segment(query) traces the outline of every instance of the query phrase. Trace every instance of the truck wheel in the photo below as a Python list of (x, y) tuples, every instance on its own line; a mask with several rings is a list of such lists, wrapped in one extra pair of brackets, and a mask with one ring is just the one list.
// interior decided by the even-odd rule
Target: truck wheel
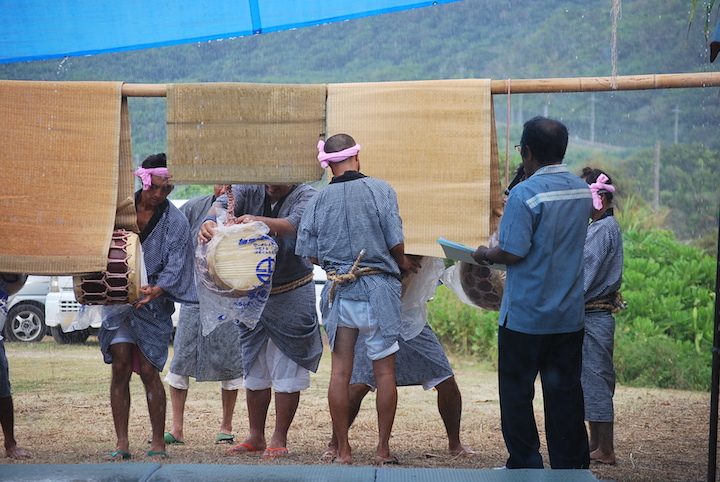
[(42, 308), (32, 303), (17, 303), (9, 312), (7, 317), (3, 335), (8, 341), (15, 342), (38, 342), (42, 340), (46, 333), (46, 326), (44, 320), (45, 316)]
[(52, 326), (51, 330), (53, 337), (58, 344), (80, 344), (85, 343), (89, 336), (89, 329), (80, 330), (64, 333), (60, 326)]

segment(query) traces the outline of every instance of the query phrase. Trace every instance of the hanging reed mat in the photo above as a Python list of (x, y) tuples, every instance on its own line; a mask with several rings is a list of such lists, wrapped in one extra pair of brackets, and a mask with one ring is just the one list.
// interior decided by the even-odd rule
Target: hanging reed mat
[(287, 85), (232, 83), (207, 83), (203, 84), (172, 84), (168, 86), (167, 97), (168, 164), (175, 183), (201, 184), (232, 183), (257, 184), (292, 184), (318, 180), (324, 175), (316, 159), (317, 153), (315, 147), (325, 128), (325, 85)]
[(412, 254), (445, 257), (436, 240), (441, 237), (473, 247), (486, 243), (498, 224), (498, 217), (491, 212), (502, 207), (496, 139), (489, 80), (443, 80), (406, 82), (333, 84), (328, 85), (327, 134), (345, 133), (351, 135), (362, 147), (360, 154), (361, 171), (365, 174), (387, 180), (397, 192), (405, 236), (405, 251)]
[[(70, 274), (101, 271), (106, 267), (110, 239), (115, 222), (116, 205), (118, 200), (118, 178), (121, 131), (121, 83), (101, 82), (46, 82), (0, 81), (0, 125), (3, 147), (0, 151), (0, 170), (3, 174), (3, 187), (0, 193), (0, 272), (24, 272), (34, 274)], [(124, 153), (129, 156), (129, 147), (125, 147)]]
[(135, 179), (134, 172), (135, 168), (132, 158), (131, 132), (129, 111), (127, 102), (127, 98), (123, 97), (121, 108), (121, 125), (119, 154), (117, 203), (115, 219), (115, 229), (123, 229), (137, 233), (140, 233), (137, 223), (137, 213), (135, 207), (134, 190), (135, 192), (134, 183)]

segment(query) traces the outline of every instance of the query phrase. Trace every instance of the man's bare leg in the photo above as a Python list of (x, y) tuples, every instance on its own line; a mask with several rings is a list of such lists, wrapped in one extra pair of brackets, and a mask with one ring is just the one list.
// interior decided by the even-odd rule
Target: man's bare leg
[(147, 404), (152, 431), (152, 435), (150, 451), (164, 453), (165, 451), (165, 443), (164, 438), (166, 414), (166, 393), (158, 369), (148, 361), (138, 348), (138, 353), (140, 372), (140, 376), (145, 388)]
[(328, 392), (328, 400), (333, 429), (337, 439), (337, 449), (338, 453), (334, 461), (338, 463), (347, 464), (353, 464), (352, 453), (348, 438), (349, 424), (349, 384), (352, 373), (355, 343), (358, 336), (359, 330), (345, 327), (338, 327), (336, 332), (334, 348), (332, 355), (331, 374)]
[(592, 448), (590, 454), (591, 459), (606, 464), (612, 464), (616, 463), (616, 458), (614, 450), (614, 444), (613, 440), (614, 436), (614, 422), (588, 422), (590, 431), (590, 443)]
[(446, 429), (449, 446), (449, 452), (451, 455), (472, 456), (476, 456), (477, 453), (461, 444), (460, 437), (460, 432), (462, 409), (462, 397), (454, 375), (435, 386), (438, 393), (438, 409)]
[(276, 422), (274, 432), (264, 456), (271, 458), (286, 456), (289, 453), (287, 449), (287, 435), (298, 407), (300, 398), (300, 392), (285, 393), (279, 392), (275, 392)]
[(379, 435), (376, 458), (375, 459), (376, 464), (380, 464), (394, 460), (390, 453), (389, 443), (397, 407), (397, 390), (395, 376), (395, 355), (393, 354), (381, 359), (373, 361), (373, 368), (375, 377), (378, 385), (377, 390), (376, 406), (377, 410)]
[(0, 423), (4, 436), (5, 456), (15, 459), (25, 459), (30, 458), (30, 455), (25, 451), (17, 446), (16, 440), (14, 434), (14, 408), (12, 396), (0, 398)]
[(232, 435), (233, 425), (233, 416), (238, 394), (238, 389), (232, 390), (221, 389), (222, 407), (222, 419), (220, 428), (220, 432), (225, 434)]
[(246, 402), (248, 411), (249, 425), (249, 435), (244, 441), (225, 452), (227, 454), (239, 454), (262, 451), (266, 448), (265, 430), (267, 415), (272, 395), (270, 387), (269, 389), (255, 390), (246, 389)]
[[(349, 414), (349, 427), (351, 427), (359, 412), (363, 400), (370, 390), (370, 386), (360, 383), (359, 383), (349, 385), (349, 405), (350, 409)], [(333, 431), (330, 442), (328, 444), (328, 449), (322, 457), (323, 460), (330, 460), (337, 456), (337, 438), (334, 431)]]
[(188, 393), (188, 389), (181, 389), (170, 386), (171, 408), (172, 408), (173, 420), (172, 426), (169, 431), (178, 442), (184, 442), (184, 434), (183, 430), (184, 424), (184, 410)]
[(130, 391), (129, 384), (132, 371), (132, 352), (134, 348), (134, 344), (130, 343), (117, 343), (110, 346), (109, 350), (112, 357), (111, 373), (110, 396), (111, 408), (117, 440), (116, 447), (116, 451), (129, 452), (129, 444), (128, 429), (130, 406)]

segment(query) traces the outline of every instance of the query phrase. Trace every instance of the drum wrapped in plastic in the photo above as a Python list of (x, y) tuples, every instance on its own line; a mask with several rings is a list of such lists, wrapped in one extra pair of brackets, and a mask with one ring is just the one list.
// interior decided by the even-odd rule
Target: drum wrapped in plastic
[[(498, 265), (491, 267), (465, 262), (460, 262), (445, 270), (441, 278), (442, 283), (454, 291), (460, 300), (467, 304), (491, 311), (499, 311), (503, 297), (506, 274), (504, 266)], [(491, 235), (488, 243), (491, 248), (497, 246), (499, 242), (499, 234), (496, 232)]]
[(140, 289), (143, 280), (144, 266), (141, 244), (138, 235), (130, 231), (121, 229), (113, 231), (108, 256), (107, 269), (102, 272), (74, 276), (74, 290), (77, 301), (82, 304), (91, 305), (103, 305), (132, 304), (140, 298)]
[(208, 288), (223, 292), (229, 291), (240, 295), (261, 287), (270, 283), (274, 272), (276, 255), (278, 248), (274, 240), (267, 234), (269, 230), (265, 224), (260, 222), (242, 224), (216, 228), (212, 240), (208, 243), (205, 258), (206, 265), (201, 267), (201, 271), (207, 270), (207, 276), (203, 276), (203, 281), (211, 279), (214, 286), (210, 285)]
[(456, 294), (461, 301), (469, 305), (491, 311), (499, 311), (503, 295), (506, 272), (500, 270), (464, 262), (460, 262), (446, 269), (441, 277), (441, 281)]
[(255, 327), (261, 315), (271, 291), (276, 256), (278, 249), (277, 243), (268, 235), (269, 229), (267, 225), (261, 222), (254, 222), (216, 227), (212, 239), (206, 244), (197, 245), (195, 264), (198, 286), (202, 331), (203, 335), (207, 336), (221, 323), (227, 322), (242, 323), (251, 329)]
[(462, 288), (467, 297), (474, 305), (487, 310), (494, 311), (499, 311), (503, 295), (506, 272), (486, 267), (463, 262), (459, 264), (459, 274)]

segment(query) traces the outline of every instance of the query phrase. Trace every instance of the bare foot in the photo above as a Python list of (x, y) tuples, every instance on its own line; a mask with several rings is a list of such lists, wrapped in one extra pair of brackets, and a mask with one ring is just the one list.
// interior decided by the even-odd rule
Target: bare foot
[(269, 447), (265, 449), (263, 454), (263, 458), (267, 459), (272, 458), (278, 458), (287, 456), (290, 454), (288, 449), (285, 447), (271, 448)]
[(27, 459), (31, 458), (31, 455), (22, 449), (16, 446), (10, 448), (6, 448), (6, 457), (20, 460), (21, 459)]
[(236, 454), (245, 454), (263, 451), (266, 449), (264, 445), (256, 447), (247, 442), (243, 442), (231, 448), (226, 450), (224, 453), (229, 455)]
[(329, 448), (326, 452), (324, 452), (320, 458), (321, 461), (332, 462), (338, 455), (338, 454), (337, 450), (333, 448)]
[(353, 461), (352, 457), (344, 458), (342, 458), (338, 455), (331, 460), (332, 463), (337, 464), (348, 465), (352, 465)]
[(377, 455), (375, 458), (375, 464), (378, 465), (400, 465), (400, 463), (397, 457), (391, 456), (386, 457), (384, 456)]
[(449, 452), (451, 456), (458, 457), (475, 457), (480, 455), (475, 451), (464, 446), (461, 446), (459, 450), (452, 450)]
[(590, 453), (591, 462), (602, 464), (612, 465), (616, 464), (616, 457), (614, 452), (610, 454), (606, 454), (598, 449)]

